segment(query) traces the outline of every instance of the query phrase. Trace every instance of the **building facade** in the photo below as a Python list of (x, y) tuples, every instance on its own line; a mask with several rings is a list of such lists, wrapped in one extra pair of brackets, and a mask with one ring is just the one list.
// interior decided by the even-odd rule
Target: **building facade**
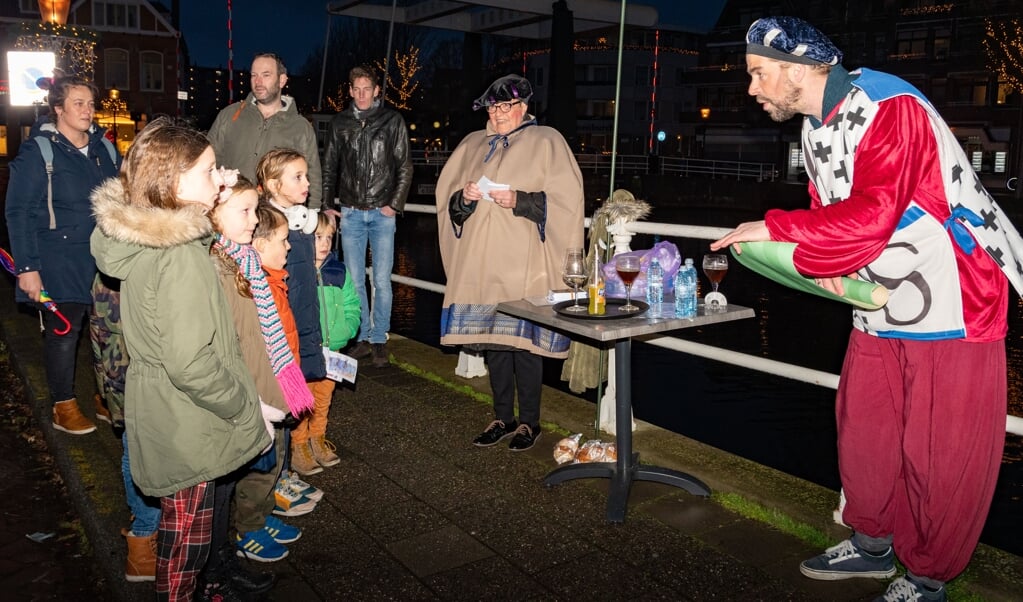
[[(103, 126), (117, 131), (118, 146), (124, 151), (140, 127), (155, 114), (179, 115), (178, 91), (182, 64), (187, 64), (187, 55), (177, 25), (177, 0), (168, 7), (158, 2), (143, 0), (80, 0), (68, 2), (66, 23), (51, 23), (41, 14), (39, 0), (12, 0), (0, 4), (0, 27), (3, 31), (0, 73), (7, 74), (7, 52), (11, 50), (46, 50), (56, 52), (58, 68), (93, 80), (101, 92), (97, 102), (97, 121)], [(39, 107), (12, 107), (3, 101), (2, 153), (12, 157), (23, 134), (34, 120)]]

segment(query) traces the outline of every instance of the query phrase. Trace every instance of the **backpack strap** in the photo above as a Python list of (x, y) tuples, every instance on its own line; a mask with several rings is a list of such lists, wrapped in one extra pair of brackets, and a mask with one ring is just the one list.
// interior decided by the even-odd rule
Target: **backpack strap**
[(106, 148), (110, 157), (112, 163), (115, 168), (117, 168), (117, 152), (114, 146), (109, 139), (104, 136), (100, 139)]
[(52, 181), (53, 167), (53, 150), (50, 142), (45, 136), (37, 136), (33, 139), (36, 141), (45, 164), (45, 169), (47, 176), (47, 206), (49, 214), (49, 230), (56, 230), (56, 223), (55, 214), (53, 206)]

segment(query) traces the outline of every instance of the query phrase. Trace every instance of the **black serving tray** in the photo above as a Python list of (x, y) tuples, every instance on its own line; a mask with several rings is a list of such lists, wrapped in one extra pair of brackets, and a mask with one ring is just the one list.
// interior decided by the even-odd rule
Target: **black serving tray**
[[(631, 302), (634, 306), (640, 307), (638, 311), (626, 313), (618, 311), (619, 307), (626, 305), (626, 299), (622, 298), (606, 298), (606, 313), (602, 315), (592, 315), (586, 312), (576, 312), (566, 311), (566, 308), (574, 305), (572, 300), (560, 302), (552, 306), (555, 313), (566, 318), (585, 320), (609, 320), (620, 319), (639, 316), (648, 311), (649, 305), (645, 302), (633, 299)], [(586, 306), (588, 298), (579, 298), (580, 306)]]

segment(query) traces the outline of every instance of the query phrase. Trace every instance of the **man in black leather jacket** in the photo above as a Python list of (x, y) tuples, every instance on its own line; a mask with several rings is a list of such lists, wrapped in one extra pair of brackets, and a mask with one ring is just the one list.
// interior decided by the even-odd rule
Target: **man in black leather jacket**
[[(372, 355), (374, 367), (389, 366), (386, 344), (392, 303), (391, 274), (393, 263), (396, 214), (403, 209), (411, 185), (412, 167), (406, 123), (399, 113), (382, 105), (378, 77), (371, 69), (356, 67), (349, 73), (351, 105), (333, 118), (327, 138), (323, 165), (323, 207), (337, 207), (340, 213), (340, 227), (343, 255), (361, 302), (361, 323), (357, 344), (349, 354), (357, 359)], [(374, 297), (371, 309), (366, 292), (366, 243), (372, 248)]]

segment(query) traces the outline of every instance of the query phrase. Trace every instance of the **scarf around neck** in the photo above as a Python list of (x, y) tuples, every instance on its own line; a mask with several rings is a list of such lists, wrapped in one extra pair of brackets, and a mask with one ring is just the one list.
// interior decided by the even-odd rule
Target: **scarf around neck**
[(531, 126), (537, 125), (536, 119), (530, 119), (524, 122), (507, 134), (492, 134), (488, 142), (490, 149), (482, 162), (487, 163), (493, 155), (497, 149), (498, 143), (502, 144), (502, 148), (507, 148), (510, 144), (509, 137), (519, 131)]
[(302, 374), (288, 345), (271, 290), (256, 250), (249, 245), (242, 245), (227, 239), (221, 234), (217, 233), (214, 245), (234, 260), (242, 274), (249, 283), (257, 311), (257, 315), (272, 369), (282, 390), (285, 399), (292, 414), (296, 416), (313, 408), (313, 399)]

